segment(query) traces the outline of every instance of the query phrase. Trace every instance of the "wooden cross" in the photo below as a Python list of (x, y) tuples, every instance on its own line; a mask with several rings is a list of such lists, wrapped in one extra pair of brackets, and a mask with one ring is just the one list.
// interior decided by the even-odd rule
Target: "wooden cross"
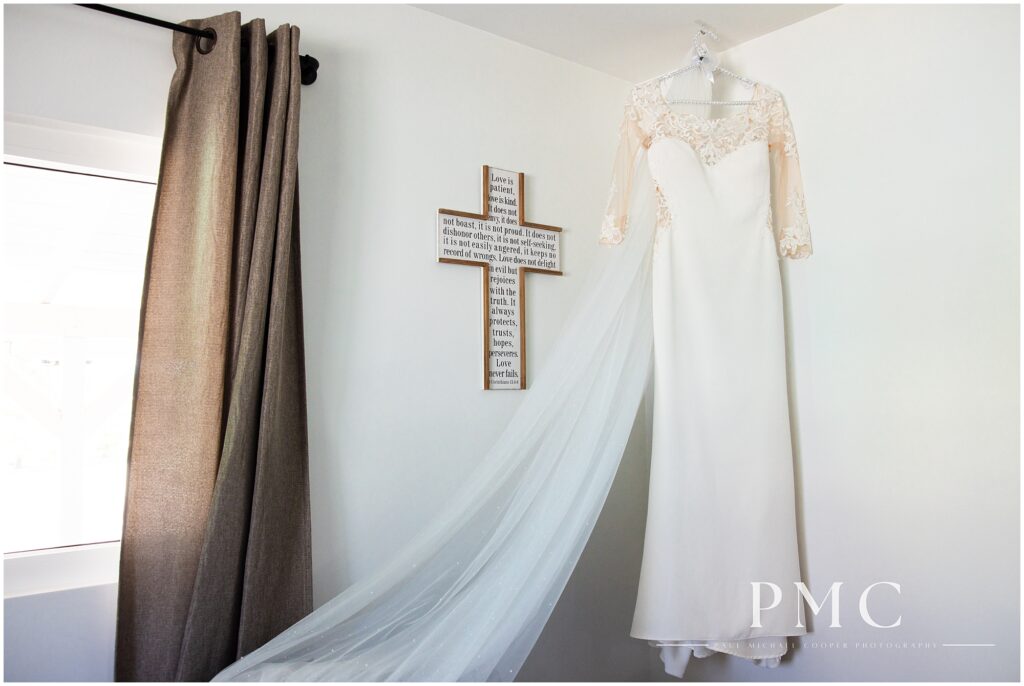
[(560, 275), (560, 228), (525, 221), (524, 174), (491, 168), (483, 165), (482, 210), (479, 214), (439, 208), (437, 227), (437, 258), (439, 262), (480, 267), (482, 272), (483, 309), (483, 390), (526, 388), (525, 277), (527, 272)]

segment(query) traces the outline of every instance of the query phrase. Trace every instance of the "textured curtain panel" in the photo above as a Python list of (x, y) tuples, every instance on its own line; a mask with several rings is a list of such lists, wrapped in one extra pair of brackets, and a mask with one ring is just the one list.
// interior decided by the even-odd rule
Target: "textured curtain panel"
[(268, 36), (262, 19), (241, 26), (238, 12), (186, 24), (216, 31), (216, 43), (197, 46), (193, 37), (176, 33), (172, 45), (177, 67), (170, 88), (164, 144), (144, 290), (120, 575), (116, 664), (117, 680), (207, 680), (241, 655), (250, 652), (308, 613), (312, 606), (306, 418), (300, 274), (297, 170), (300, 87), (297, 27), (282, 26)]

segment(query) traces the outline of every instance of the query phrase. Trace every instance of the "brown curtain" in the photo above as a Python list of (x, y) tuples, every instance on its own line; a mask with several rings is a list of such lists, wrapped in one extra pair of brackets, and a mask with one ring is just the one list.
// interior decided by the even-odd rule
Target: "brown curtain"
[(264, 643), (312, 610), (305, 389), (299, 243), (297, 165), (300, 89), (297, 28), (284, 25), (268, 36), (262, 19), (240, 26), (240, 14), (234, 12), (186, 24), (216, 31), (213, 47), (175, 33), (173, 51), (177, 66), (170, 88), (164, 143), (144, 289), (121, 560), (116, 651), (116, 679), (134, 681), (207, 680), (236, 659)]

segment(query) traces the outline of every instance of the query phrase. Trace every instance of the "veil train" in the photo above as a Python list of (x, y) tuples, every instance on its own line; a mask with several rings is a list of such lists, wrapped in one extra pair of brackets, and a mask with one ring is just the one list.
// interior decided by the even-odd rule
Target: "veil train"
[(580, 300), (547, 360), (509, 424), (442, 515), (381, 571), (356, 583), (275, 638), (223, 670), (214, 681), (512, 681), (534, 645), (583, 550), (612, 483), (645, 390), (652, 353), (651, 259), (655, 219), (654, 193), (643, 149), (635, 161), (628, 238), (618, 247), (604, 251), (597, 266), (588, 272)]

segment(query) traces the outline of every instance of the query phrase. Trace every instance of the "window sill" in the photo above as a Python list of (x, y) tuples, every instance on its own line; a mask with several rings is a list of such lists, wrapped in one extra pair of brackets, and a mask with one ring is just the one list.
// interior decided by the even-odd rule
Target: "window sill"
[(86, 545), (4, 554), (4, 599), (9, 598), (117, 583), (120, 557), (120, 541)]

